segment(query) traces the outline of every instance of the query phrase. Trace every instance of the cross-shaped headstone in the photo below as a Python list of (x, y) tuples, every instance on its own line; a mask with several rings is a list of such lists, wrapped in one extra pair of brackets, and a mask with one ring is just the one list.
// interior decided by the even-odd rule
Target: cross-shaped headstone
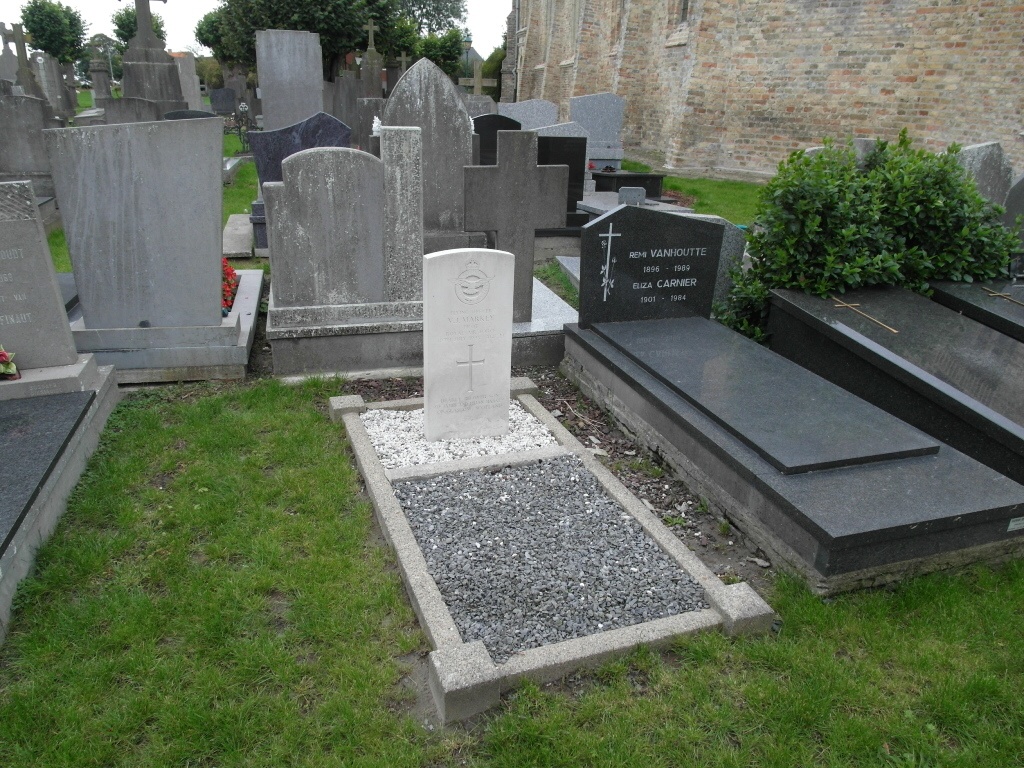
[(380, 27), (375, 23), (372, 18), (368, 23), (362, 27), (364, 30), (368, 31), (368, 41), (367, 50), (375, 50), (374, 37), (375, 31), (380, 31)]
[(14, 41), (13, 31), (7, 27), (5, 23), (0, 23), (0, 42), (5, 48), (8, 43), (13, 43)]
[(484, 79), (482, 75), (482, 62), (476, 61), (474, 64), (474, 78), (459, 78), (459, 86), (472, 87), (474, 95), (483, 95), (483, 87), (497, 87), (497, 80), (492, 78)]
[(411, 60), (406, 51), (403, 51), (401, 55), (398, 59), (400, 63), (401, 71), (403, 73), (406, 71), (408, 64)]
[[(135, 0), (137, 26), (135, 36), (133, 40), (137, 39), (142, 43), (156, 43), (156, 36), (153, 30), (153, 23), (150, 5), (151, 0)], [(167, 0), (158, 0), (166, 4)], [(150, 47), (148, 44), (142, 47)]]
[(13, 35), (18, 61), (18, 68), (16, 85), (21, 86), (26, 95), (41, 98), (46, 98), (29, 65), (27, 53), (26, 40), (21, 24), (12, 24)]
[(537, 166), (537, 133), (530, 131), (498, 131), (497, 166), (465, 166), (465, 231), (496, 232), (496, 249), (512, 252), (515, 256), (515, 274), (513, 316), (514, 322), (528, 322), (532, 317), (532, 304), (535, 230), (539, 229), (565, 227), (566, 218), (565, 198), (567, 193), (569, 166)]

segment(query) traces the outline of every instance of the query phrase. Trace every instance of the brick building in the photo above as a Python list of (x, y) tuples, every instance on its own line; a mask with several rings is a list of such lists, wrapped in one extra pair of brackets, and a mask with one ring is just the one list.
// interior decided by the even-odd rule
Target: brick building
[(876, 137), (892, 139), (906, 126), (914, 139), (937, 152), (953, 142), (963, 145), (1000, 140), (1017, 173), (1024, 172), (1024, 4), (1010, 0), (699, 0), (513, 0), (506, 79), (516, 85), (516, 100), (543, 98), (558, 103), (565, 118), (571, 96), (612, 90), (627, 100), (624, 145), (655, 151), (667, 167), (695, 175), (747, 178), (770, 175), (791, 151), (820, 144), (824, 137)]

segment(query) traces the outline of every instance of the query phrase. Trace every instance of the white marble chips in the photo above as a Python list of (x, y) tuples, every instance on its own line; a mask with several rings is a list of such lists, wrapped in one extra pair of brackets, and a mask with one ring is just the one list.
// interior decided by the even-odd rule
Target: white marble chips
[(511, 373), (512, 315), (515, 257), (509, 252), (481, 249), (456, 249), (426, 254), (423, 258), (424, 425), (427, 441), (502, 435), (508, 432), (508, 401)]

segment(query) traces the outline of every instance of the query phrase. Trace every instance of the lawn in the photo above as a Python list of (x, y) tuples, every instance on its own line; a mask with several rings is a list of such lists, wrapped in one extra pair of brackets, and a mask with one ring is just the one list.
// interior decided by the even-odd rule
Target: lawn
[(781, 576), (767, 597), (783, 619), (779, 634), (734, 640), (714, 633), (684, 641), (662, 655), (641, 649), (629, 658), (551, 686), (525, 685), (469, 727), (426, 730), (409, 714), (411, 695), (400, 682), (415, 656), (428, 650), (400, 584), (391, 554), (376, 535), (343, 429), (325, 417), (326, 399), (346, 390), (338, 381), (313, 381), (294, 388), (268, 379), (243, 385), (215, 384), (164, 387), (129, 393), (110, 422), (54, 536), (41, 550), (35, 575), (20, 587), (9, 638), (0, 651), (0, 736), (5, 766), (313, 766), (390, 765), (573, 766), (989, 766), (1001, 768), (1024, 763), (1024, 563), (916, 578), (897, 587), (821, 600), (792, 578)]
[[(662, 187), (696, 199), (692, 207), (697, 213), (717, 215), (737, 225), (749, 225), (753, 220), (762, 185), (755, 183), (736, 181), (704, 179), (692, 179), (670, 176), (666, 176)], [(651, 167), (638, 162), (624, 160), (622, 166), (624, 170), (649, 172)]]

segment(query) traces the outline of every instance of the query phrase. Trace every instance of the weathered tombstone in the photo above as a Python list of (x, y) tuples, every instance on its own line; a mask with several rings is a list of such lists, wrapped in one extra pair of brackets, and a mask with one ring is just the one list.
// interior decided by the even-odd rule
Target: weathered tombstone
[(189, 110), (200, 111), (204, 109), (204, 105), (200, 88), (200, 82), (196, 71), (194, 55), (190, 52), (175, 54), (174, 59), (178, 72), (183, 98)]
[(342, 70), (337, 75), (334, 81), (325, 83), (325, 93), (330, 90), (331, 96), (325, 96), (325, 112), (328, 102), (332, 109), (328, 112), (341, 121), (354, 126), (357, 121), (357, 103), (360, 96), (360, 80), (351, 70)]
[(44, 52), (34, 52), (31, 57), (30, 62), (34, 75), (42, 90), (46, 99), (54, 113), (65, 120), (75, 113), (72, 109), (69, 112), (60, 63), (53, 56)]
[(424, 425), (426, 439), (430, 441), (507, 434), (508, 426), (512, 339), (512, 299), (516, 257), (507, 252), (477, 249), (456, 249), (428, 254), (423, 258), (423, 295)]
[(465, 97), (465, 101), (467, 109), (471, 116), (475, 117), (480, 115), (493, 114), (498, 114), (498, 106), (492, 97), (485, 95), (474, 95), (470, 94)]
[(697, 316), (710, 317), (713, 301), (724, 299), (729, 287), (728, 270), (738, 264), (742, 255), (744, 238), (741, 230), (720, 218), (676, 215), (633, 206), (619, 206), (584, 226), (581, 233), (580, 294), (580, 327), (588, 327), (595, 323)]
[(464, 203), (463, 168), (473, 161), (473, 136), (472, 121), (455, 86), (447, 75), (428, 59), (421, 59), (403, 75), (385, 106), (382, 124), (388, 126), (413, 126), (422, 128), (422, 147), (425, 248), (429, 251), (443, 250), (457, 244), (470, 245), (481, 240), (464, 232)]
[(368, 44), (367, 49), (363, 54), (360, 69), (361, 98), (383, 99), (383, 86), (381, 78), (381, 74), (384, 68), (384, 57), (375, 49), (374, 40), (374, 32), (380, 29), (372, 19), (362, 28), (368, 31)]
[(998, 205), (1003, 205), (1013, 180), (1012, 167), (1006, 158), (1000, 142), (987, 142), (962, 148), (957, 156), (958, 161), (972, 176), (982, 197)]
[(61, 123), (55, 119), (47, 102), (43, 99), (0, 92), (0, 130), (4, 139), (0, 142), (0, 181), (31, 180), (36, 194), (43, 196), (51, 196), (55, 193), (50, 172), (50, 164), (43, 135), (43, 129), (59, 127)]
[(371, 139), (374, 120), (381, 118), (385, 105), (385, 99), (379, 97), (375, 98), (357, 98), (356, 121), (352, 131), (352, 142), (355, 147), (364, 151), (371, 151)]
[(305, 150), (285, 158), (281, 164), (282, 182), (264, 182), (273, 276), (271, 287), (273, 309), (305, 308), (381, 302), (384, 296), (383, 275), (383, 169), (381, 160), (363, 152), (341, 148), (319, 148)]
[(0, 23), (0, 80), (5, 80), (12, 83), (16, 82), (17, 77), (18, 65), (17, 56), (7, 47), (8, 43), (14, 43), (13, 31), (8, 29), (5, 24)]
[(472, 88), (471, 95), (478, 96), (483, 96), (483, 87), (497, 87), (498, 81), (492, 78), (483, 78), (482, 70), (483, 62), (477, 60), (474, 64), (474, 76), (471, 78), (459, 78), (458, 85), (465, 87)]
[(474, 230), (495, 232), (496, 247), (515, 254), (514, 322), (525, 322), (531, 320), (532, 310), (535, 230), (545, 228), (564, 227), (566, 217), (565, 202), (569, 169), (565, 166), (537, 166), (537, 135), (530, 131), (499, 131), (497, 164), (493, 166), (467, 166), (464, 170), (466, 203), (465, 214), (466, 228)]
[[(302, 150), (321, 147), (349, 147), (351, 130), (347, 125), (325, 113), (318, 113), (298, 123), (279, 129), (250, 132), (249, 139), (261, 185), (270, 182), (282, 181), (281, 164), (285, 158)], [(268, 248), (265, 212), (261, 186), (260, 195), (253, 204), (251, 218), (256, 248)]]
[(98, 107), (98, 100), (111, 97), (110, 80), (110, 74), (108, 62), (104, 59), (94, 59), (90, 61), (89, 73), (92, 85), (94, 100), (94, 106)]
[(72, 365), (78, 358), (50, 254), (31, 182), (0, 182), (0, 340), (7, 351), (15, 353), (19, 370)]
[(384, 126), (380, 130), (381, 156), (384, 160), (384, 301), (416, 301), (422, 299), (423, 207), (422, 170), (421, 166), (422, 148), (421, 128)]
[(210, 104), (212, 111), (219, 115), (232, 115), (235, 113), (238, 103), (236, 92), (232, 88), (224, 88), (214, 89), (210, 91)]
[(531, 130), (556, 123), (558, 119), (558, 106), (552, 102), (540, 99), (533, 99), (524, 101), (511, 103), (502, 102), (498, 106), (498, 113), (512, 118), (520, 122), (523, 130)]
[(646, 200), (646, 190), (642, 187), (623, 186), (618, 191), (618, 203), (621, 205), (640, 205)]
[[(1005, 209), (1003, 224), (1008, 228), (1012, 228), (1018, 225), (1017, 217), (1024, 217), (1024, 175), (1020, 175), (1014, 182), (1006, 196), (1004, 205)], [(1020, 253), (1024, 253), (1024, 218), (1020, 222), (1020, 229), (1019, 233), (1021, 240)]]
[(478, 115), (473, 118), (474, 132), (480, 136), (479, 165), (497, 165), (497, 141), (498, 131), (517, 131), (522, 129), (521, 123), (507, 116), (495, 114)]
[(22, 89), (21, 95), (25, 95), (46, 100), (45, 94), (36, 79), (29, 62), (26, 44), (24, 37), (22, 24), (12, 24), (12, 35), (14, 40), (18, 63), (18, 69), (15, 84)]
[(161, 105), (165, 102), (133, 97), (105, 99), (102, 103), (107, 125), (155, 122), (161, 120), (165, 113)]
[(265, 129), (271, 131), (291, 126), (323, 111), (323, 75), (322, 54), (319, 35), (315, 33), (285, 30), (261, 30), (256, 32), (256, 51)]
[(156, 114), (161, 115), (165, 112), (188, 108), (182, 90), (177, 65), (164, 48), (164, 44), (153, 31), (150, 0), (135, 0), (137, 26), (135, 35), (131, 40), (123, 58), (123, 75), (122, 80), (124, 97), (141, 99), (156, 102)]
[(589, 160), (600, 170), (610, 166), (617, 169), (621, 166), (621, 161), (624, 156), (621, 139), (625, 106), (625, 99), (612, 93), (601, 93), (570, 98), (570, 120), (581, 125), (588, 135), (588, 146)]

